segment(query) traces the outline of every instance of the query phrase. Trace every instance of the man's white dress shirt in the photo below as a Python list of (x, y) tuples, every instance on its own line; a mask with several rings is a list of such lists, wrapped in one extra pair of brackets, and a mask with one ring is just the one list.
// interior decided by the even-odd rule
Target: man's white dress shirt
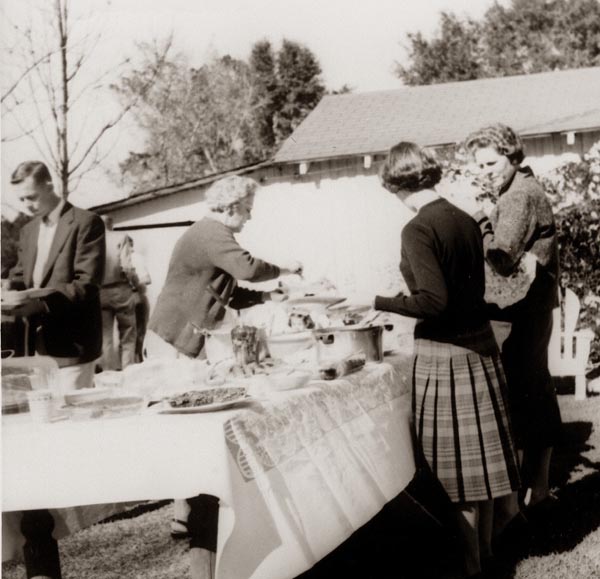
[(56, 231), (60, 215), (65, 202), (62, 199), (51, 212), (42, 218), (39, 231), (36, 257), (32, 275), (33, 287), (39, 288), (42, 282), (44, 269), (46, 265), (52, 244)]

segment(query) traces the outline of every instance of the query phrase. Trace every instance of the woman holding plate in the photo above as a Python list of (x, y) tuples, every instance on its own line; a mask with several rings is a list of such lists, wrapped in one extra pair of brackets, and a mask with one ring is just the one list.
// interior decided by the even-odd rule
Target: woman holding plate
[(512, 323), (511, 331), (503, 345), (502, 358), (508, 381), (512, 418), (515, 428), (519, 450), (523, 451), (522, 472), (526, 493), (524, 499), (526, 506), (537, 509), (549, 504), (553, 498), (549, 486), (549, 467), (553, 447), (559, 439), (561, 431), (561, 418), (556, 396), (548, 369), (548, 348), (552, 327), (552, 309), (558, 305), (558, 247), (553, 212), (542, 186), (535, 178), (530, 168), (521, 166), (524, 156), (523, 145), (518, 135), (508, 125), (496, 124), (478, 130), (468, 136), (464, 143), (464, 148), (482, 174), (488, 177), (497, 197), (496, 204), (489, 218), (482, 212), (469, 211), (481, 226), (486, 258), (491, 267), (502, 276), (509, 276), (514, 272), (527, 252), (535, 257), (535, 277), (524, 298), (498, 312), (495, 317)]

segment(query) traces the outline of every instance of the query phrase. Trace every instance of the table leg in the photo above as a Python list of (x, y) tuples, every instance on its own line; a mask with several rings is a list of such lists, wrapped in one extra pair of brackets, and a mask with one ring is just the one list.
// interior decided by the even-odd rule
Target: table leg
[(62, 579), (59, 555), (58, 544), (52, 535), (54, 527), (54, 519), (48, 510), (24, 511), (21, 523), (21, 531), (26, 540), (23, 548), (27, 578), (46, 577), (53, 579)]

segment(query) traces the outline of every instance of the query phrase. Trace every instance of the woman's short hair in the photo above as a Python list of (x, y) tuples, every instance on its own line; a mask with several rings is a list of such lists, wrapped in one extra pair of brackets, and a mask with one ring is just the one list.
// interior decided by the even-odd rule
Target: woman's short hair
[(37, 161), (26, 161), (19, 164), (12, 174), (10, 179), (11, 184), (19, 184), (29, 177), (33, 177), (34, 182), (38, 184), (43, 184), (51, 182), (52, 180), (50, 173), (47, 167), (43, 162)]
[(523, 160), (525, 156), (522, 140), (516, 132), (508, 126), (500, 123), (497, 123), (492, 125), (484, 127), (470, 134), (463, 143), (462, 147), (467, 154), (473, 156), (476, 150), (481, 148), (492, 147), (500, 154), (508, 157), (511, 162), (515, 164), (520, 164)]
[(387, 157), (380, 170), (380, 177), (382, 184), (388, 191), (395, 193), (402, 191), (415, 192), (433, 187), (441, 180), (442, 168), (432, 153), (411, 142), (400, 142), (390, 149)]
[(206, 192), (205, 198), (208, 207), (211, 211), (218, 212), (223, 212), (232, 206), (237, 204), (249, 197), (253, 196), (258, 186), (257, 182), (251, 178), (238, 176), (230, 176), (219, 180), (212, 184)]

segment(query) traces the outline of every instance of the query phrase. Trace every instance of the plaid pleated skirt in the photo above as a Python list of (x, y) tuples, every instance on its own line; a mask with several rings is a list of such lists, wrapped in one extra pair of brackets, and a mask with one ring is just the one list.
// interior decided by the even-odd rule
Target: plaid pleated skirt
[[(418, 448), (417, 452), (440, 482), (452, 502), (484, 501), (506, 495), (518, 489), (520, 483), (517, 458), (508, 415), (506, 381), (496, 346), (492, 355), (481, 355), (468, 348), (422, 339), (416, 339), (413, 367), (413, 417)], [(495, 340), (491, 334), (484, 339)]]

